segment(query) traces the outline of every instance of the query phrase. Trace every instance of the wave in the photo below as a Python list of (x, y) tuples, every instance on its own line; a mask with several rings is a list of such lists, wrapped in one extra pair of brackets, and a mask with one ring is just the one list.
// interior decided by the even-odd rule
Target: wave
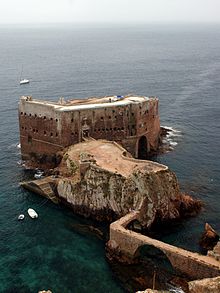
[(160, 126), (163, 128), (167, 130), (168, 131), (172, 131), (174, 133), (181, 133), (181, 131), (174, 128), (170, 126)]
[(17, 161), (17, 165), (21, 166), (22, 167), (26, 167), (25, 164), (26, 163), (22, 160), (18, 160), (20, 161)]
[(163, 138), (162, 142), (164, 145), (168, 145), (171, 150), (172, 150), (178, 145), (178, 141), (181, 136), (182, 138), (182, 133), (181, 131), (170, 126), (161, 126), (164, 130), (165, 128), (165, 136)]
[(21, 144), (18, 142), (16, 143), (14, 143), (8, 146), (8, 149), (20, 149), (21, 148)]

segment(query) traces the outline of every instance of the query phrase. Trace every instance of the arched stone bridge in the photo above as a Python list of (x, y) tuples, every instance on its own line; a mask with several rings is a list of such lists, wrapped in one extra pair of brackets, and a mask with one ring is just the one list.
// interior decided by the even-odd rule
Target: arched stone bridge
[(168, 258), (173, 268), (182, 273), (189, 276), (191, 280), (192, 279), (198, 279), (214, 277), (220, 275), (220, 261), (218, 261), (212, 257), (203, 255), (182, 249), (149, 237), (143, 235), (127, 229), (128, 224), (137, 218), (139, 212), (134, 211), (128, 214), (110, 225), (110, 240), (115, 241), (119, 248), (122, 253), (129, 257), (134, 258), (141, 246), (146, 245), (150, 245), (155, 247), (161, 250)]

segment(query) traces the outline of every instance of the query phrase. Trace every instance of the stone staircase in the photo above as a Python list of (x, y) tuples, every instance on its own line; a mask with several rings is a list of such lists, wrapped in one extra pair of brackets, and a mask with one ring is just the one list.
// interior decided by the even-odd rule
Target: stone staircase
[(50, 177), (48, 177), (36, 180), (24, 182), (21, 183), (21, 186), (28, 190), (41, 195), (49, 199), (53, 202), (57, 204), (59, 202), (59, 198), (57, 196), (55, 192), (56, 182), (57, 180), (54, 178)]

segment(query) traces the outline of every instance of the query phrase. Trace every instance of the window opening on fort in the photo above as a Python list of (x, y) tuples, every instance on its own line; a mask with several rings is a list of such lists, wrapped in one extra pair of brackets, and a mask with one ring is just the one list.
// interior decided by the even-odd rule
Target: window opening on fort
[(28, 137), (28, 143), (32, 143), (32, 138), (29, 134)]

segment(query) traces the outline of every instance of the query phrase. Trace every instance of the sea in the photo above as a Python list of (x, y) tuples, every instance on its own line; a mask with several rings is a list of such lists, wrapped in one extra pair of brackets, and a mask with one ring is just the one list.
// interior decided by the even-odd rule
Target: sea
[[(167, 138), (172, 150), (153, 159), (167, 165), (176, 173), (182, 191), (190, 194), (204, 203), (203, 209), (198, 216), (186, 219), (173, 228), (163, 233), (162, 237), (163, 241), (194, 251), (200, 251), (198, 243), (206, 221), (220, 233), (220, 57), (220, 26), (215, 24), (178, 24), (99, 25), (55, 24), (53, 25), (38, 25), (0, 26), (0, 208), (0, 292), (33, 293), (49, 288), (53, 293), (92, 292), (112, 292), (117, 293), (126, 291), (123, 284), (113, 272), (105, 257), (105, 242), (87, 229), (87, 225), (98, 225), (99, 229), (109, 230), (104, 223), (98, 224), (77, 216), (68, 207), (58, 206), (20, 187), (21, 181), (33, 178), (33, 171), (25, 169), (21, 161), (19, 145), (18, 104), (21, 95), (30, 95), (39, 99), (56, 101), (61, 97), (68, 98), (83, 98), (95, 96), (136, 94), (134, 95), (158, 96), (160, 103), (159, 111), (162, 126), (169, 127), (170, 132)], [(27, 210), (30, 206), (40, 214), (36, 221), (28, 217)], [(19, 86), (19, 78), (29, 78), (30, 84)], [(17, 216), (22, 213), (26, 216), (23, 221), (18, 221)]]

